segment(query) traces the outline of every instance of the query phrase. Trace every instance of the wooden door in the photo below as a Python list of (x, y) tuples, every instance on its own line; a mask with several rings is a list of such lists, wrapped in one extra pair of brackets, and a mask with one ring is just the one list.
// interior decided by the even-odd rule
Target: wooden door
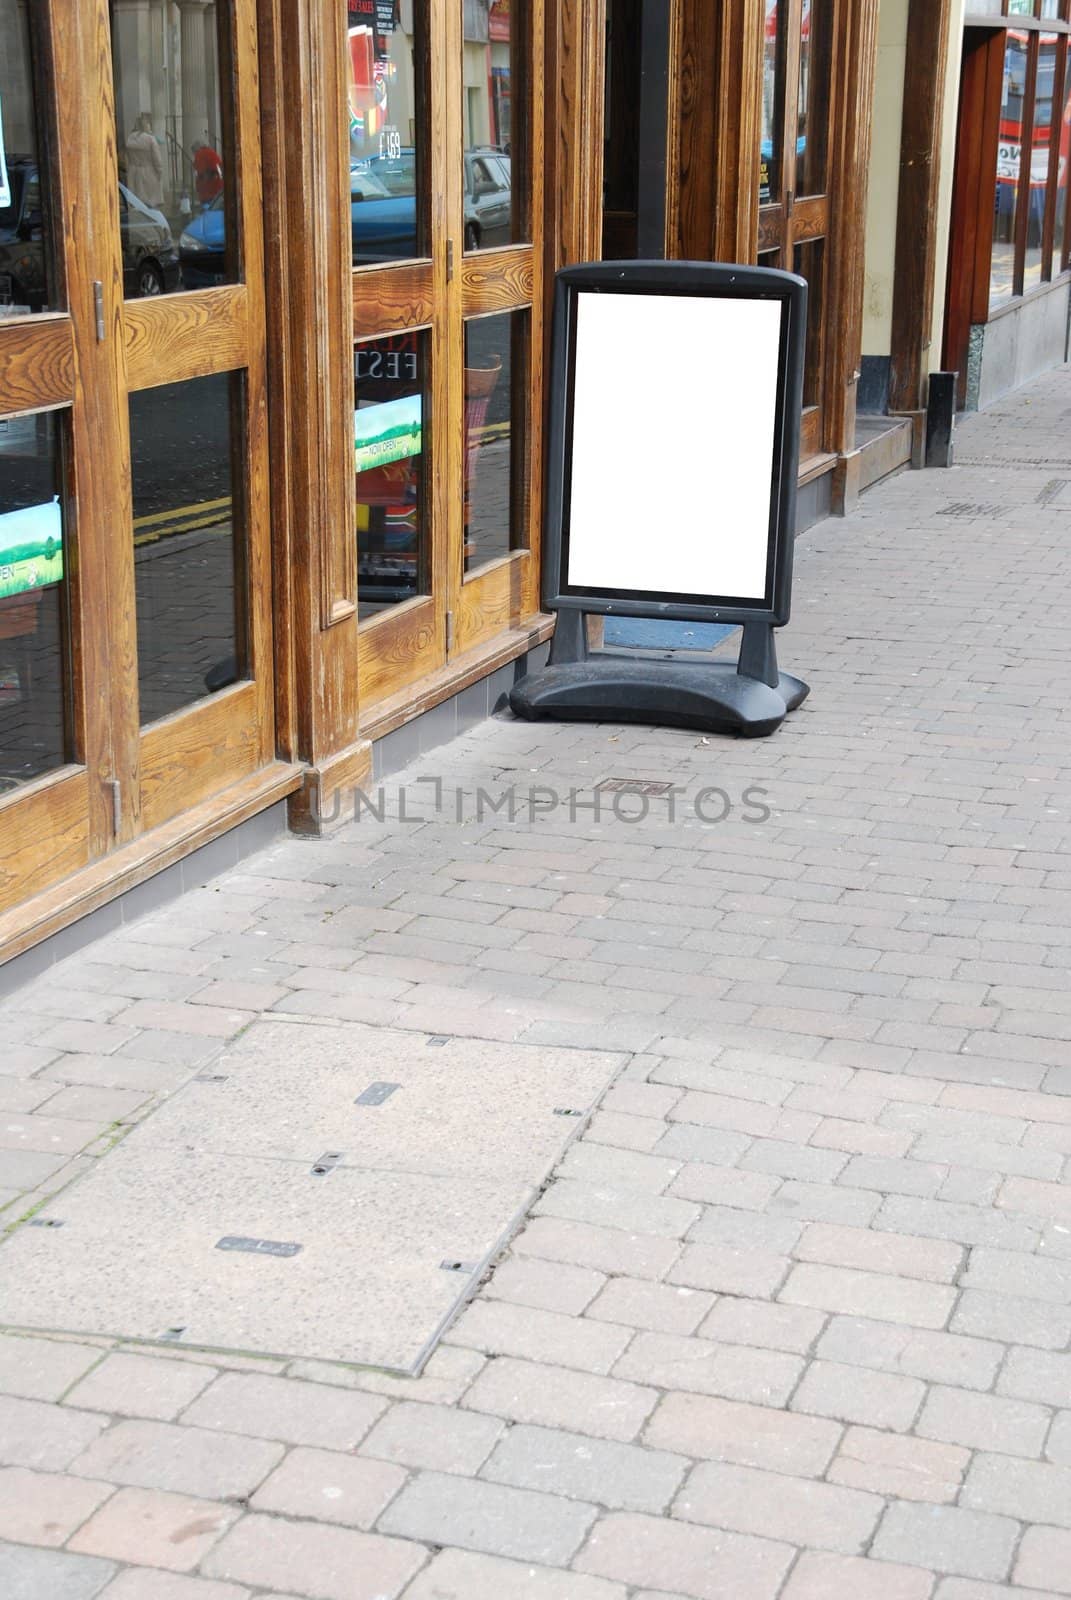
[(13, 182), (0, 192), (0, 215), (17, 247), (0, 254), (0, 504), (26, 549), (27, 513), (42, 517), (33, 581), (0, 583), (0, 913), (190, 809), (272, 762), (275, 747), (270, 638), (263, 235), (254, 0), (150, 0), (135, 6), (120, 0), (0, 0), (7, 53), (0, 86)]
[(837, 16), (837, 0), (765, 0), (759, 189), (758, 264), (798, 272), (810, 286), (808, 343), (801, 445), (803, 459), (823, 449), (824, 423), (825, 319), (831, 226), (830, 185), (832, 156), (831, 115)]
[(347, 14), (353, 260), (359, 673), (362, 722), (373, 721), (383, 702), (538, 608), (538, 579), (533, 551), (538, 505), (529, 464), (539, 453), (542, 120), (534, 88), (542, 82), (542, 0), (474, 5), (453, 0), (384, 7), (367, 0), (341, 0)]

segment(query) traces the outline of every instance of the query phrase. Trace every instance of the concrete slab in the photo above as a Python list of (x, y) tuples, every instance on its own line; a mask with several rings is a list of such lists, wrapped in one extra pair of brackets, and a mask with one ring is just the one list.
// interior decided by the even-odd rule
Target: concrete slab
[(455, 1037), (436, 1044), (437, 1036), (359, 1026), (331, 1027), (267, 1021), (258, 1024), (152, 1119), (139, 1137), (160, 1148), (210, 1150), (226, 1156), (256, 1155), (311, 1165), (330, 1152), (336, 1167), (541, 1182), (580, 1119), (562, 1113), (589, 1110), (624, 1059), (604, 1052), (545, 1048)]
[(523, 1215), (573, 1133), (591, 1106), (622, 1062), (615, 1053), (505, 1044), (351, 1025), (335, 1027), (265, 1019), (135, 1129), (122, 1144), (0, 1248), (0, 1308), (9, 1326), (281, 1357), (300, 1357), (417, 1372), (456, 1310)]

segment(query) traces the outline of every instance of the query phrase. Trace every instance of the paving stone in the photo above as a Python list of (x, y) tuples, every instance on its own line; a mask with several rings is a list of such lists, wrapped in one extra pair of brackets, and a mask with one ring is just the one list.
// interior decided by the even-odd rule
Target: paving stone
[(491, 1360), (463, 1398), (464, 1407), (519, 1422), (578, 1429), (597, 1437), (629, 1442), (636, 1437), (658, 1398), (653, 1388), (605, 1377), (527, 1363), (504, 1357)]
[(512, 1245), (514, 1254), (585, 1266), (606, 1273), (626, 1273), (640, 1278), (661, 1279), (682, 1250), (679, 1241), (642, 1236), (617, 1229), (535, 1216)]
[(579, 1315), (595, 1298), (607, 1280), (604, 1274), (583, 1267), (571, 1267), (561, 1262), (549, 1263), (535, 1258), (525, 1259), (512, 1255), (497, 1266), (491, 1279), (483, 1291), (490, 1298), (566, 1314)]
[(1039, 1456), (1050, 1424), (1050, 1413), (1043, 1407), (990, 1394), (971, 1394), (959, 1388), (937, 1387), (930, 1390), (915, 1429), (920, 1435), (965, 1446), (969, 1449), (997, 1451), (1034, 1458)]
[(802, 1264), (791, 1271), (777, 1297), (783, 1302), (850, 1315), (855, 1315), (937, 1329), (946, 1324), (956, 1298), (954, 1289), (881, 1274), (829, 1266)]
[(73, 1551), (182, 1572), (193, 1570), (242, 1512), (236, 1507), (153, 1490), (126, 1488), (119, 1490), (71, 1539), (68, 1547)]
[(958, 1578), (945, 1578), (940, 1580), (933, 1600), (1060, 1600), (1051, 1585), (1054, 1580), (1050, 1577), (1049, 1581), (1050, 1587), (1040, 1590), (1033, 1587), (1026, 1589), (1017, 1586), (999, 1585)]
[(289, 1379), (283, 1380), (268, 1376), (229, 1373), (222, 1376), (182, 1414), (183, 1424), (340, 1450), (354, 1449), (385, 1409), (385, 1404), (371, 1397)]
[(385, 1462), (358, 1459), (343, 1453), (298, 1447), (291, 1451), (260, 1487), (250, 1502), (251, 1509), (369, 1529), (406, 1481), (406, 1472)]
[(914, 1566), (905, 1566), (824, 1552), (805, 1551), (795, 1566), (783, 1591), (781, 1600), (846, 1600), (847, 1595), (856, 1600), (929, 1600), (934, 1582), (933, 1574)]
[(157, 1568), (127, 1568), (116, 1577), (103, 1593), (103, 1600), (249, 1600), (250, 1591), (230, 1584), (165, 1572)]
[(803, 1221), (827, 1222), (855, 1226), (867, 1226), (879, 1211), (881, 1199), (878, 1194), (860, 1189), (856, 1190), (829, 1185), (789, 1181), (782, 1185), (769, 1203), (770, 1212), (783, 1213)]
[(1025, 1522), (1042, 1522), (1071, 1529), (1071, 1469), (1039, 1461), (1029, 1461), (1003, 1455), (978, 1454), (973, 1461), (965, 1483), (961, 1504), (977, 1509), (1016, 1517)]
[(10, 1539), (18, 1543), (59, 1548), (113, 1491), (111, 1485), (92, 1483), (59, 1474), (41, 1474), (18, 1468), (0, 1469), (0, 1540)]
[(1057, 1407), (1067, 1406), (1071, 1400), (1071, 1355), (1024, 1349), (1012, 1349), (998, 1379), (997, 1388), (1000, 1393)]
[(899, 1504), (890, 1505), (869, 1551), (875, 1559), (912, 1563), (950, 1574), (1001, 1582), (1008, 1575), (1019, 1532), (1018, 1524), (1008, 1519), (949, 1506)]
[(701, 1337), (738, 1345), (749, 1345), (803, 1354), (810, 1351), (828, 1320), (824, 1313), (806, 1308), (760, 1301), (724, 1297), (719, 1299), (699, 1331)]
[(581, 1576), (574, 1572), (561, 1572), (461, 1550), (445, 1550), (437, 1555), (406, 1592), (406, 1600), (575, 1600), (625, 1600), (625, 1588), (598, 1578)]
[(681, 1390), (768, 1405), (784, 1405), (795, 1386), (803, 1369), (803, 1361), (787, 1353), (716, 1344), (705, 1340), (653, 1333), (639, 1333), (615, 1368), (615, 1376), (654, 1384), (661, 1388)]
[(62, 1471), (101, 1433), (106, 1423), (99, 1417), (71, 1409), (56, 1409), (42, 1402), (0, 1397), (0, 1463), (48, 1471)]
[(206, 1575), (277, 1591), (283, 1584), (295, 1594), (313, 1600), (395, 1600), (427, 1559), (427, 1552), (419, 1545), (325, 1524), (287, 1521), (275, 1516), (249, 1515), (236, 1525), (208, 1556), (202, 1566)]
[(91, 1557), (14, 1545), (0, 1544), (0, 1592), (6, 1600), (96, 1600), (116, 1570), (114, 1563)]
[[(128, 1486), (158, 1489), (208, 1499), (240, 1498), (249, 1496), (283, 1455), (283, 1445), (198, 1428), (145, 1421), (125, 1421), (115, 1425), (79, 1456), (74, 1466), (79, 1475)], [(99, 1418), (92, 1418), (96, 1430), (102, 1425)]]
[(773, 1298), (792, 1265), (786, 1256), (762, 1250), (703, 1243), (689, 1243), (667, 1275), (669, 1282), (726, 1294), (756, 1298)]
[(212, 1368), (194, 1363), (128, 1353), (108, 1354), (67, 1396), (69, 1403), (86, 1409), (133, 1417), (172, 1421), (205, 1389), (215, 1375)]
[(692, 1204), (663, 1196), (645, 1194), (625, 1187), (562, 1180), (554, 1182), (535, 1207), (535, 1215), (587, 1223), (600, 1228), (612, 1228), (671, 1239), (681, 1238), (700, 1216), (699, 1208)]
[(596, 1574), (628, 1584), (646, 1583), (655, 1572), (659, 1582), (696, 1600), (727, 1600), (746, 1596), (748, 1600), (774, 1600), (794, 1553), (791, 1547), (782, 1543), (717, 1531), (690, 1524), (631, 1513), (609, 1514), (599, 1522), (574, 1564), (577, 1571)]
[(685, 1334), (692, 1333), (715, 1303), (715, 1295), (677, 1283), (661, 1284), (620, 1276), (611, 1280), (587, 1309), (586, 1315), (591, 1319), (654, 1331)]
[(903, 1500), (951, 1503), (958, 1495), (969, 1458), (969, 1450), (854, 1426), (847, 1431), (828, 1474), (830, 1481)]
[(867, 1319), (838, 1316), (832, 1317), (815, 1350), (822, 1359), (899, 1373), (976, 1390), (989, 1390), (1006, 1353), (1000, 1344), (948, 1333), (922, 1330)]
[(289, 1376), (318, 1382), (329, 1387), (356, 1389), (391, 1400), (412, 1399), (425, 1403), (449, 1405), (458, 1401), (487, 1363), (487, 1358), (477, 1352), (449, 1346), (441, 1346), (434, 1351), (419, 1377), (414, 1378), (368, 1368), (349, 1368), (319, 1361), (294, 1361), (287, 1368)]
[(1028, 1527), (1023, 1537), (1013, 1575), (1016, 1582), (1032, 1589), (1052, 1589), (1061, 1594), (1071, 1594), (1071, 1533), (1061, 1528)]
[(813, 1224), (805, 1230), (793, 1253), (801, 1260), (944, 1283), (952, 1283), (963, 1263), (964, 1250), (956, 1244), (882, 1232), (825, 1224)]
[(903, 1432), (911, 1428), (925, 1393), (925, 1385), (916, 1379), (821, 1361), (811, 1363), (791, 1402), (792, 1410)]
[(410, 1481), (380, 1519), (379, 1526), (383, 1532), (439, 1545), (451, 1545), (548, 1565), (565, 1564), (575, 1554), (597, 1514), (596, 1508), (557, 1496), (426, 1471)]
[(0, 1394), (39, 1400), (59, 1400), (91, 1368), (101, 1360), (101, 1351), (91, 1346), (25, 1336), (0, 1336)]
[(557, 1313), (477, 1299), (450, 1329), (448, 1336), (450, 1343), (475, 1348), (489, 1355), (503, 1355), (603, 1374), (608, 1373), (629, 1342), (630, 1330)]
[(517, 1425), (508, 1432), (484, 1467), (480, 1476), (495, 1482), (546, 1491), (618, 1510), (664, 1512), (677, 1490), (690, 1463), (679, 1456), (639, 1446), (594, 1440), (584, 1435)]
[(702, 1162), (689, 1161), (666, 1192), (683, 1199), (761, 1212), (781, 1187), (781, 1181), (778, 1177), (760, 1173), (747, 1172)]
[(101, 1089), (75, 1084), (54, 1094), (48, 1103), (49, 1113), (67, 1119), (105, 1125), (129, 1121), (141, 1106), (148, 1104), (148, 1097), (142, 1092), (135, 1090)]
[(1071, 1411), (1062, 1411), (1054, 1418), (1044, 1453), (1048, 1459), (1065, 1466), (1071, 1466)]
[(504, 1431), (505, 1424), (497, 1419), (442, 1405), (399, 1402), (391, 1407), (360, 1446), (362, 1454), (409, 1467), (473, 1475), (480, 1469)]
[(645, 1442), (683, 1455), (769, 1470), (799, 1477), (822, 1476), (838, 1446), (843, 1429), (836, 1423), (767, 1407), (687, 1394), (666, 1394), (644, 1431)]
[(700, 1464), (691, 1475), (674, 1504), (674, 1515), (686, 1520), (704, 1522), (720, 1528), (854, 1554), (863, 1550), (885, 1506), (878, 1496), (800, 1478), (720, 1462)]

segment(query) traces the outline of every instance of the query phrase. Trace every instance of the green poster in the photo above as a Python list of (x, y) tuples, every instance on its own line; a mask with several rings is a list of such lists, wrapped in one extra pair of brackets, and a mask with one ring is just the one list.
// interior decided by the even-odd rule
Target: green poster
[(62, 515), (58, 499), (49, 503), (32, 506), (0, 515), (0, 600), (60, 582), (64, 575)]
[(418, 394), (395, 400), (360, 407), (355, 413), (356, 472), (360, 473), (420, 454), (422, 446), (422, 397)]

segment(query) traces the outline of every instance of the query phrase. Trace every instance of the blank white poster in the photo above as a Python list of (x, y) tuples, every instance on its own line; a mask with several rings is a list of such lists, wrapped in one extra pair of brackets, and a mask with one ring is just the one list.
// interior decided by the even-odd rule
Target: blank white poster
[(625, 293), (593, 294), (578, 294), (568, 584), (604, 589), (730, 596), (762, 601), (765, 595), (782, 302)]

